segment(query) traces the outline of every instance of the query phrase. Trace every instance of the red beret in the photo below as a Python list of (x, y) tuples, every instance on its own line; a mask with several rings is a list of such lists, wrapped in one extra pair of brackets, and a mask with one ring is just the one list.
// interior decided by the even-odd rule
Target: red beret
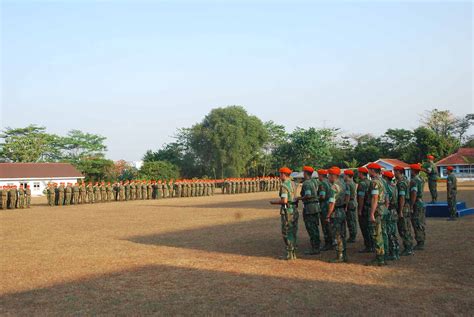
[(394, 169), (396, 171), (404, 171), (405, 170), (404, 167), (400, 166), (395, 166)]
[(420, 171), (421, 169), (421, 168), (420, 164), (416, 163), (417, 164), (411, 164), (410, 167), (411, 170)]
[(368, 173), (368, 169), (365, 167), (359, 167), (358, 170), (359, 173), (363, 173), (367, 174)]
[(388, 178), (393, 179), (394, 175), (391, 171), (384, 171), (383, 173), (383, 177), (384, 176)]
[(291, 169), (290, 169), (287, 167), (283, 167), (279, 169), (279, 173), (282, 173), (290, 175), (292, 173)]
[(454, 170), (453, 166), (448, 166), (447, 169), (449, 171), (453, 171)]
[(374, 169), (379, 170), (383, 168), (378, 164), (376, 163), (371, 163), (367, 165), (367, 168), (370, 169)]
[(318, 175), (327, 175), (328, 173), (328, 171), (324, 169), (320, 169), (317, 171)]
[(353, 171), (348, 169), (349, 170), (345, 170), (344, 173), (346, 175), (353, 176), (354, 174), (354, 172)]
[(432, 155), (427, 155), (427, 158), (431, 160), (435, 159), (434, 158), (434, 156)]
[(341, 172), (339, 167), (331, 167), (328, 171), (329, 174), (334, 175), (340, 175)]
[(307, 172), (312, 173), (314, 172), (314, 168), (313, 168), (310, 166), (304, 166), (303, 169), (303, 171)]

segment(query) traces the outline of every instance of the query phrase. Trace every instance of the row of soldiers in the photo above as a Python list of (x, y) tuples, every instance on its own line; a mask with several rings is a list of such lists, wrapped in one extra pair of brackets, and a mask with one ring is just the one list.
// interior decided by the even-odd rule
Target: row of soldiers
[(29, 185), (25, 186), (19, 186), (13, 185), (15, 186), (4, 186), (0, 187), (0, 209), (6, 210), (7, 209), (14, 209), (18, 208), (21, 209), (26, 208), (30, 208), (31, 202), (31, 190)]
[[(370, 264), (384, 266), (387, 260), (397, 260), (402, 255), (412, 255), (414, 250), (423, 250), (425, 241), (425, 208), (423, 200), (424, 182), (419, 173), (424, 169), (420, 164), (410, 164), (411, 176), (409, 181), (405, 175), (405, 168), (396, 165), (394, 172), (382, 170), (380, 164), (372, 163), (365, 167), (358, 168), (358, 184), (354, 180), (354, 171), (347, 169), (341, 179), (341, 171), (337, 166), (326, 170), (318, 170), (318, 179), (312, 178), (314, 168), (307, 166), (303, 167), (304, 180), (299, 198), (295, 191), (295, 186), (290, 178), (291, 170), (285, 167), (280, 169), (280, 178), (282, 182), (279, 193), (280, 199), (269, 202), (281, 206), (280, 211), (283, 238), (287, 249), (286, 259), (296, 259), (296, 240), (298, 224), (298, 202), (303, 201), (303, 219), (313, 248), (305, 253), (309, 254), (318, 254), (322, 251), (336, 249), (337, 258), (333, 262), (347, 262), (346, 243), (355, 243), (358, 221), (365, 247), (359, 253), (375, 253), (375, 259)], [(457, 183), (452, 168), (448, 168), (448, 202), (451, 212), (451, 219), (455, 217)], [(321, 249), (319, 229), (321, 223), (325, 244)], [(401, 254), (397, 234), (402, 238), (404, 249)], [(347, 228), (349, 232), (349, 239), (345, 240)], [(414, 246), (412, 231), (417, 244)]]
[(274, 191), (278, 190), (281, 183), (280, 179), (276, 177), (261, 177), (259, 178), (231, 178), (223, 180), (222, 189), (222, 194), (229, 194), (250, 193), (259, 192)]
[(46, 195), (50, 206), (58, 206), (76, 204), (137, 200), (156, 199), (179, 197), (187, 197), (210, 196), (214, 195), (216, 184), (214, 180), (200, 180), (156, 181), (152, 180), (144, 181), (136, 180), (138, 181), (124, 181), (112, 183), (97, 182), (93, 185), (90, 181), (87, 185), (84, 183), (66, 183), (49, 183), (46, 189)]

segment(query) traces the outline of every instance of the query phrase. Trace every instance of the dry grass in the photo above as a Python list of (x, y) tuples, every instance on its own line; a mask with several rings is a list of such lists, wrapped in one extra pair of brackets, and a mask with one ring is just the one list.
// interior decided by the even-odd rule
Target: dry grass
[[(372, 257), (355, 253), (361, 247), (360, 236), (356, 245), (349, 245), (350, 264), (332, 264), (325, 262), (336, 255), (332, 252), (315, 257), (302, 257), (293, 263), (276, 259), (284, 251), (280, 235), (278, 211), (266, 203), (275, 193), (254, 194), (135, 202), (48, 208), (42, 199), (33, 201), (36, 205), (30, 210), (0, 212), (2, 250), (1, 263), (0, 314), (5, 315), (83, 315), (97, 314), (142, 315), (146, 314), (175, 315), (265, 314), (342, 315), (471, 315), (474, 304), (474, 251), (474, 217), (468, 216), (457, 222), (447, 222), (443, 219), (429, 219), (427, 225), (427, 250), (386, 267), (375, 268), (362, 265)], [(474, 183), (463, 183), (459, 197), (474, 205)], [(299, 234), (301, 251), (310, 246), (301, 220)]]

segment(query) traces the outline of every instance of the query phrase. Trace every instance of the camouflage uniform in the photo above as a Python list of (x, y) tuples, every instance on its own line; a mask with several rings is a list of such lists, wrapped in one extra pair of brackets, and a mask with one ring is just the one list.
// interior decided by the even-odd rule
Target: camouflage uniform
[(57, 188), (58, 192), (58, 205), (60, 206), (64, 205), (64, 195), (65, 189), (63, 185), (64, 184), (59, 184), (61, 185)]
[(378, 200), (377, 207), (374, 214), (375, 222), (369, 222), (369, 228), (375, 248), (376, 256), (375, 262), (378, 264), (385, 264), (384, 234), (386, 237), (386, 229), (383, 225), (382, 218), (384, 218), (388, 212), (386, 206), (385, 207), (386, 197), (385, 186), (380, 176), (372, 177), (369, 188), (370, 200), (373, 195), (378, 195)]
[(357, 200), (357, 190), (356, 185), (352, 178), (351, 178), (346, 185), (345, 192), (345, 196), (349, 196), (349, 200), (347, 204), (346, 221), (349, 233), (349, 237), (348, 242), (355, 242), (356, 237), (357, 233), (357, 209), (358, 205)]
[(330, 185), (328, 180), (324, 179), (323, 181), (320, 181), (318, 192), (320, 204), (320, 208), (321, 212), (320, 216), (323, 232), (325, 244), (322, 250), (329, 250), (333, 248), (333, 236), (332, 231), (331, 224), (326, 221), (326, 218), (328, 214), (329, 203)]
[(65, 205), (70, 205), (72, 197), (72, 188), (70, 184), (68, 183), (65, 189)]
[(416, 192), (416, 200), (414, 203), (411, 218), (412, 225), (415, 233), (415, 239), (417, 242), (417, 246), (414, 248), (419, 250), (423, 249), (425, 240), (425, 208), (423, 200), (423, 194), (424, 182), (419, 175), (415, 175), (417, 176), (412, 177), (410, 183), (410, 192)]
[(438, 173), (436, 165), (432, 162), (431, 161), (426, 164), (426, 171), (428, 175), (428, 183), (429, 189), (432, 199), (431, 203), (436, 203), (438, 194), (437, 193), (437, 185)]
[(371, 202), (370, 197), (371, 197), (369, 189), (370, 185), (370, 180), (366, 179), (360, 180), (357, 187), (357, 193), (358, 197), (363, 197), (363, 205), (358, 207), (361, 211), (361, 215), (358, 216), (359, 224), (360, 229), (363, 236), (365, 248), (366, 251), (372, 251), (374, 248), (374, 243), (371, 236), (369, 228), (369, 220), (370, 204)]
[(386, 225), (387, 239), (388, 249), (386, 249), (386, 255), (385, 259), (390, 260), (398, 260), (400, 257), (399, 246), (399, 242), (397, 236), (398, 210), (398, 192), (397, 188), (393, 182), (386, 180), (386, 187), (388, 198), (389, 205), (386, 220)]
[(413, 246), (413, 239), (411, 229), (410, 219), (409, 188), (409, 183), (408, 179), (403, 175), (397, 182), (397, 189), (399, 200), (402, 197), (406, 198), (403, 206), (400, 205), (400, 201), (398, 204), (399, 215), (403, 215), (403, 217), (399, 216), (398, 219), (398, 226), (397, 224), (399, 234), (403, 242), (404, 250), (401, 255), (408, 255), (412, 254)]
[(92, 184), (90, 184), (86, 187), (87, 197), (88, 203), (90, 204), (94, 203), (93, 187)]
[(456, 202), (457, 186), (457, 181), (456, 177), (452, 171), (448, 176), (447, 179), (447, 196), (448, 208), (450, 213), (450, 217), (451, 219), (455, 219), (457, 214)]
[(17, 190), (15, 187), (11, 187), (8, 194), (9, 208), (10, 209), (14, 209), (16, 208), (17, 200)]
[(18, 190), (18, 208), (23, 209), (24, 209), (25, 203), (25, 193), (23, 185), (20, 185), (19, 189)]
[(50, 206), (54, 206), (55, 204), (55, 197), (54, 199), (55, 190), (52, 184), (48, 184), (47, 188), (46, 189), (46, 193), (49, 207)]
[(317, 187), (315, 187), (315, 183), (310, 179), (304, 181), (302, 187), (300, 196), (306, 199), (303, 200), (304, 207), (303, 208), (303, 217), (306, 229), (310, 238), (311, 245), (312, 249), (309, 253), (314, 254), (320, 254), (320, 240), (319, 227), (318, 229), (320, 214), (320, 209), (318, 200)]
[(78, 204), (79, 202), (79, 188), (78, 184), (75, 184), (72, 189), (73, 193), (73, 198), (72, 203), (74, 204)]
[(296, 258), (295, 249), (297, 242), (298, 221), (299, 215), (298, 211), (294, 204), (294, 184), (290, 180), (286, 180), (280, 187), (279, 196), (281, 198), (287, 198), (288, 204), (285, 206), (282, 205), (280, 210), (281, 220), (281, 227), (283, 239), (287, 249), (287, 258), (292, 259)]
[(337, 256), (336, 261), (347, 261), (346, 244), (346, 240), (345, 236), (346, 232), (346, 225), (345, 202), (345, 186), (340, 181), (336, 181), (333, 183), (329, 182), (330, 186), (328, 197), (328, 203), (334, 203), (334, 210), (331, 215), (331, 219), (332, 231), (336, 240), (336, 248)]
[(29, 184), (25, 190), (25, 200), (26, 208), (30, 208), (31, 204), (31, 190)]

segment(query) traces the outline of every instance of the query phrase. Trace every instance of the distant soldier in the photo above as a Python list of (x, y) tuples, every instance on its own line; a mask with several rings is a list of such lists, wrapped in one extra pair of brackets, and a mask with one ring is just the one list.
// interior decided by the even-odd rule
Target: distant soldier
[(107, 197), (106, 188), (105, 182), (102, 182), (100, 186), (100, 190), (101, 202), (103, 202), (103, 203), (107, 201)]
[(88, 186), (86, 188), (87, 196), (87, 200), (89, 204), (95, 203), (94, 202), (94, 189), (91, 182), (89, 182)]
[(356, 185), (353, 179), (354, 173), (353, 171), (348, 169), (344, 171), (345, 189), (345, 203), (346, 221), (349, 233), (349, 239), (346, 241), (349, 243), (354, 243), (356, 239), (357, 231), (357, 209), (358, 205), (357, 200), (357, 190)]
[(371, 195), (369, 191), (370, 181), (367, 176), (369, 171), (366, 167), (358, 167), (358, 176), (359, 180), (357, 188), (358, 210), (358, 215), (359, 225), (364, 241), (364, 245), (366, 247), (358, 252), (362, 253), (371, 253), (375, 251), (373, 241), (369, 229), (369, 217), (371, 201)]
[(376, 255), (375, 259), (368, 264), (380, 266), (386, 265), (385, 259), (384, 236), (386, 233), (386, 229), (381, 219), (388, 213), (386, 206), (386, 189), (380, 175), (381, 171), (381, 166), (376, 163), (371, 163), (367, 165), (371, 179), (369, 190), (370, 197), (369, 224), (369, 228), (375, 248)]
[(9, 209), (15, 209), (17, 205), (17, 194), (18, 194), (17, 190), (17, 186), (15, 184), (14, 186), (10, 186), (8, 198), (9, 204)]
[(292, 260), (296, 259), (297, 234), (298, 226), (298, 220), (299, 214), (294, 202), (294, 195), (295, 187), (290, 178), (291, 170), (287, 166), (279, 169), (280, 176), (282, 183), (279, 193), (279, 199), (277, 200), (270, 201), (270, 204), (275, 205), (280, 205), (281, 227), (283, 239), (285, 243), (287, 252), (286, 259), (288, 260)]
[(30, 208), (31, 204), (31, 190), (30, 185), (27, 185), (25, 191), (25, 204), (26, 208)]
[(3, 202), (4, 200), (3, 195), (4, 189), (5, 191), (5, 186), (1, 187), (0, 188), (0, 209), (6, 209), (3, 206)]
[(114, 200), (114, 194), (113, 187), (110, 182), (108, 182), (106, 187), (107, 201), (108, 202), (110, 202)]
[(64, 201), (65, 197), (64, 198), (65, 188), (64, 183), (60, 183), (59, 187), (57, 188), (58, 198), (58, 205), (60, 206), (64, 205)]
[(8, 202), (9, 190), (10, 190), (9, 186), (3, 186), (3, 189), (1, 193), (2, 205), (2, 209), (5, 210), (9, 207)]
[(210, 195), (213, 196), (214, 194), (216, 185), (215, 181), (216, 180), (212, 181), (210, 185), (211, 185), (210, 188), (211, 186), (210, 191), (211, 189)]
[(48, 205), (52, 207), (53, 206), (55, 205), (55, 191), (54, 187), (52, 183), (48, 183), (46, 188), (46, 192)]
[(428, 176), (428, 184), (430, 193), (432, 198), (431, 203), (436, 203), (438, 194), (437, 193), (437, 185), (438, 173), (437, 168), (434, 162), (434, 156), (430, 155), (427, 156), (428, 162), (426, 163), (426, 167), (422, 169)]
[(71, 183), (67, 183), (67, 186), (65, 188), (65, 205), (70, 205), (72, 197), (72, 188)]
[(123, 182), (122, 180), (119, 184), (119, 199), (120, 201), (124, 201), (125, 199), (125, 187)]
[(448, 207), (450, 214), (450, 218), (447, 220), (456, 220), (457, 210), (456, 205), (457, 183), (457, 179), (455, 175), (454, 176), (453, 167), (448, 165), (447, 170), (448, 175), (447, 180), (447, 197)]
[(130, 181), (130, 200), (135, 200), (136, 198), (136, 185), (134, 181)]
[(169, 198), (169, 189), (166, 181), (164, 180), (162, 184), (163, 192), (163, 198)]
[(96, 182), (93, 187), (94, 203), (100, 203), (101, 200), (100, 195), (100, 191), (99, 184), (100, 183)]
[(317, 191), (314, 183), (311, 178), (314, 171), (313, 167), (307, 166), (303, 166), (304, 177), (304, 181), (302, 185), (300, 197), (297, 199), (303, 201), (303, 217), (306, 229), (308, 234), (310, 238), (311, 250), (305, 251), (305, 254), (314, 255), (320, 254), (320, 238), (318, 224), (319, 226), (320, 210)]
[(333, 248), (333, 238), (332, 229), (330, 223), (326, 221), (329, 207), (329, 201), (330, 185), (327, 176), (329, 171), (321, 169), (318, 172), (319, 184), (318, 193), (320, 205), (321, 213), (321, 223), (323, 231), (324, 238), (325, 244), (321, 250), (323, 251), (332, 250)]
[(72, 188), (72, 204), (76, 204), (76, 206), (79, 202), (79, 184), (75, 182)]
[(125, 181), (124, 186), (125, 194), (124, 198), (125, 196), (125, 201), (127, 201), (131, 200), (131, 190), (130, 183), (127, 179), (127, 181)]
[(394, 174), (390, 171), (383, 171), (383, 178), (387, 184), (388, 204), (388, 213), (386, 219), (386, 229), (388, 241), (388, 249), (386, 249), (385, 260), (397, 260), (400, 258), (399, 245), (397, 234), (398, 212), (398, 191), (396, 186), (393, 182)]
[(409, 182), (405, 175), (405, 169), (400, 166), (395, 166), (394, 169), (395, 176), (397, 180), (398, 204), (398, 232), (403, 242), (404, 249), (401, 254), (403, 256), (413, 255), (413, 239), (411, 231), (410, 212)]
[(23, 209), (24, 209), (25, 205), (25, 191), (23, 185), (24, 184), (21, 184), (18, 189), (18, 208)]
[(410, 190), (410, 196), (411, 218), (412, 225), (415, 233), (415, 240), (417, 241), (417, 245), (414, 248), (414, 250), (424, 250), (425, 234), (425, 208), (423, 200), (423, 196), (424, 182), (419, 174), (421, 170), (420, 164), (411, 164), (410, 167), (411, 171)]

